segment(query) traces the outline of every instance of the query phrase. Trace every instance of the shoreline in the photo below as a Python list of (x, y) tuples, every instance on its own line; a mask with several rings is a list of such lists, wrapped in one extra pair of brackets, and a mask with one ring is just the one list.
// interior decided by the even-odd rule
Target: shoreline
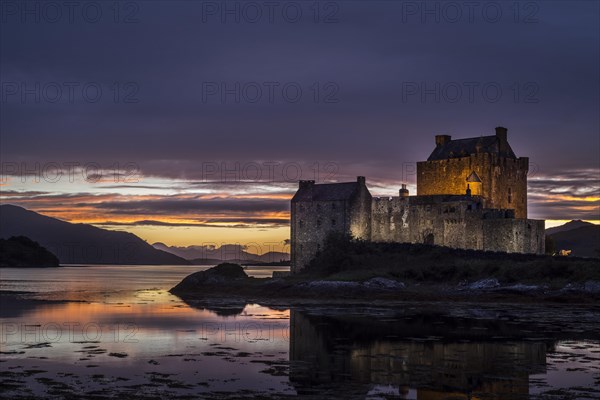
[(490, 303), (543, 304), (558, 304), (562, 303), (592, 305), (600, 304), (600, 282), (593, 281), (576, 284), (568, 284), (560, 288), (553, 288), (541, 285), (516, 284), (508, 286), (494, 286), (493, 280), (490, 286), (476, 287), (480, 282), (475, 282), (470, 285), (460, 286), (445, 284), (405, 284), (398, 281), (394, 287), (390, 280), (377, 278), (364, 282), (313, 280), (296, 281), (291, 279), (257, 278), (248, 278), (227, 282), (201, 284), (193, 288), (182, 286), (183, 281), (168, 291), (186, 301), (221, 301), (229, 299), (233, 302), (241, 302), (267, 304), (346, 304), (359, 305), (392, 304), (402, 302), (442, 302), (463, 303), (467, 302)]

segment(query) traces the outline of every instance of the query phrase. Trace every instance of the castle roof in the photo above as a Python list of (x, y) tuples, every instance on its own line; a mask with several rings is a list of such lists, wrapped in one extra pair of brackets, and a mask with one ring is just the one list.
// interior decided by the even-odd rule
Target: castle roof
[(438, 160), (442, 160), (451, 158), (466, 157), (472, 154), (485, 153), (495, 154), (501, 157), (511, 158), (516, 159), (517, 157), (507, 142), (505, 142), (505, 146), (501, 146), (501, 139), (496, 135), (484, 136), (473, 138), (450, 140), (446, 141), (435, 148), (429, 157), (427, 161)]
[(301, 186), (292, 199), (292, 202), (307, 201), (327, 201), (348, 200), (359, 190), (360, 184), (359, 182), (346, 182), (344, 183), (320, 184), (314, 184), (305, 186)]

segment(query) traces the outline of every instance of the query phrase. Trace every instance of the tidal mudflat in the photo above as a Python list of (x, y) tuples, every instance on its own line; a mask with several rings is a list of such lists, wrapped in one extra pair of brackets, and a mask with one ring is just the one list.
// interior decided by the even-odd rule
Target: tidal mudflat
[[(3, 398), (190, 398), (259, 397), (268, 398), (307, 397), (441, 399), (493, 398), (498, 399), (600, 399), (600, 305), (591, 304), (512, 304), (465, 302), (399, 302), (390, 307), (378, 301), (377, 306), (318, 303), (298, 305), (287, 302), (252, 303), (226, 297), (185, 302), (167, 291), (198, 267), (154, 267), (97, 266), (48, 270), (2, 269), (0, 382)], [(269, 271), (257, 270), (256, 276), (266, 276)]]

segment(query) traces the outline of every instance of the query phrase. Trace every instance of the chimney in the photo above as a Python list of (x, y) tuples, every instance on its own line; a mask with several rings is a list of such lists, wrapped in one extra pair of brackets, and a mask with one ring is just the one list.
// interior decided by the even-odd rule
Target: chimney
[(495, 127), (496, 135), (498, 139), (499, 150), (501, 155), (506, 155), (507, 149), (508, 149), (507, 134), (507, 128), (501, 127)]
[(400, 197), (404, 198), (409, 196), (409, 192), (407, 188), (406, 189), (406, 184), (402, 184), (402, 187), (399, 192)]
[(299, 188), (302, 189), (307, 188), (311, 188), (314, 186), (315, 182), (314, 180), (300, 180), (299, 183)]
[(435, 139), (436, 146), (441, 146), (451, 141), (451, 136), (449, 135), (437, 135), (436, 134)]
[(360, 185), (365, 186), (366, 184), (366, 178), (363, 176), (357, 176), (357, 181)]
[(507, 128), (503, 127), (497, 127), (495, 128), (496, 136), (499, 138), (501, 143), (506, 143), (507, 141)]

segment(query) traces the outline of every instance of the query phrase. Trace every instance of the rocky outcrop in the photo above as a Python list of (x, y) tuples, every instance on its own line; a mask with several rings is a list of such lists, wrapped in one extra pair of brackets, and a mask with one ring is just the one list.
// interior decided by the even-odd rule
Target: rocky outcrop
[(7, 239), (0, 239), (0, 267), (59, 267), (59, 261), (57, 257), (38, 243), (24, 236), (14, 236)]

